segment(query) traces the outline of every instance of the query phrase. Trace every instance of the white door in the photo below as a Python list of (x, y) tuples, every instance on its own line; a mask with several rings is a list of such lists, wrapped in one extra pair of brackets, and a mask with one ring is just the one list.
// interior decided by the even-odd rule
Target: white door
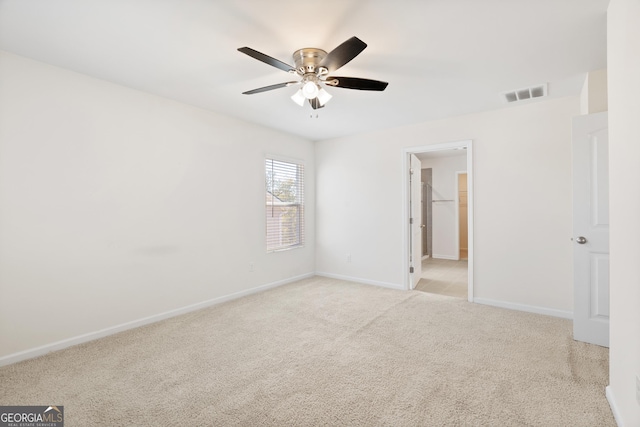
[(574, 339), (608, 347), (609, 343), (609, 220), (608, 145), (607, 112), (575, 117), (573, 123), (573, 237), (574, 287)]
[(421, 277), (422, 247), (422, 194), (421, 171), (421, 162), (415, 154), (410, 154), (410, 230), (411, 239), (410, 261), (411, 283), (411, 288), (414, 289)]

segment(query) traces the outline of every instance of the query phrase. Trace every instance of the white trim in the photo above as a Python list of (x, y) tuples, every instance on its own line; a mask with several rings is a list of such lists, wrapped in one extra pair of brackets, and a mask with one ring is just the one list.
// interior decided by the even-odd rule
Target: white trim
[(40, 356), (51, 352), (60, 350), (83, 343), (91, 341), (121, 332), (191, 312), (264, 291), (273, 288), (314, 276), (314, 272), (258, 286), (250, 289), (234, 293), (154, 315), (77, 336), (41, 346), (0, 357), (0, 366), (4, 366)]
[(618, 427), (625, 427), (622, 421), (619, 410), (614, 397), (613, 392), (610, 385), (605, 388), (605, 394), (613, 415), (616, 423)]
[(270, 159), (282, 162), (291, 163), (293, 163), (306, 166), (306, 163), (304, 159), (297, 158), (293, 157), (283, 156), (285, 155), (274, 154), (269, 152), (265, 152), (264, 155), (264, 160)]
[(474, 302), (474, 210), (473, 206), (474, 202), (473, 171), (473, 140), (458, 141), (404, 148), (402, 152), (402, 192), (403, 196), (402, 215), (402, 232), (403, 250), (402, 267), (404, 271), (403, 285), (403, 289), (411, 290), (411, 276), (409, 272), (409, 237), (410, 229), (408, 219), (410, 215), (409, 210), (409, 183), (407, 178), (409, 175), (409, 154), (415, 154), (435, 151), (439, 151), (466, 148), (467, 167), (468, 207), (468, 302)]
[(317, 277), (318, 276), (336, 279), (364, 284), (377, 286), (391, 289), (402, 290), (406, 289), (400, 284), (393, 283), (377, 281), (373, 280), (354, 277), (346, 276), (337, 274), (322, 272), (316, 272)]
[(459, 260), (460, 249), (459, 240), (459, 229), (460, 225), (459, 216), (459, 177), (460, 171), (455, 171), (454, 196), (454, 206), (455, 228), (454, 232), (455, 238), (454, 242), (455, 252), (455, 260)]
[(468, 261), (468, 302), (474, 302), (474, 261), (475, 257), (474, 234), (474, 224), (475, 220), (474, 207), (474, 193), (475, 195), (474, 182), (473, 153), (473, 142), (468, 140), (467, 149), (467, 191), (468, 237), (467, 259)]
[(531, 313), (539, 314), (573, 320), (573, 313), (569, 311), (560, 310), (543, 307), (514, 303), (483, 298), (474, 298), (473, 302), (484, 305)]
[(435, 259), (455, 260), (459, 260), (459, 257), (454, 256), (450, 255), (446, 255), (434, 254), (433, 257)]

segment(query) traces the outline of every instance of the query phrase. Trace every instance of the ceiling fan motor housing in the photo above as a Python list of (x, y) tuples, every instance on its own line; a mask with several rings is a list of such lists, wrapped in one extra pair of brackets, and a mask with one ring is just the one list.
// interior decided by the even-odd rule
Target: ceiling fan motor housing
[(294, 52), (293, 57), (297, 73), (303, 75), (310, 73), (319, 74), (327, 73), (323, 67), (319, 71), (318, 66), (326, 56), (327, 52), (321, 49), (315, 48), (303, 48)]

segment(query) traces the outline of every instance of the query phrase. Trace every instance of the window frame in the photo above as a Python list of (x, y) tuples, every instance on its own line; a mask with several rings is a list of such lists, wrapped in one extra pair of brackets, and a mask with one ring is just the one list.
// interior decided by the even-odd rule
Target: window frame
[[(264, 171), (263, 177), (265, 188), (265, 248), (267, 253), (271, 253), (287, 251), (305, 247), (306, 240), (305, 203), (304, 199), (306, 167), (305, 162), (299, 159), (290, 158), (277, 155), (265, 154), (263, 163)], [(273, 184), (270, 189), (267, 169), (269, 161), (273, 167), (273, 162), (282, 163), (295, 166), (296, 170), (295, 188), (296, 190), (296, 200), (281, 202), (280, 206), (285, 208), (294, 206), (297, 207), (296, 220), (297, 230), (296, 235), (298, 236), (296, 243), (290, 244), (270, 245), (271, 241), (270, 237), (273, 233), (273, 229), (270, 228), (271, 224), (269, 220), (269, 208), (273, 216), (274, 205), (272, 200), (278, 197), (273, 194)], [(269, 202), (269, 194), (271, 198), (271, 206)], [(278, 231), (279, 235), (282, 236), (282, 232)], [(280, 219), (279, 223), (281, 226), (282, 222)], [(282, 228), (279, 225), (278, 230)]]

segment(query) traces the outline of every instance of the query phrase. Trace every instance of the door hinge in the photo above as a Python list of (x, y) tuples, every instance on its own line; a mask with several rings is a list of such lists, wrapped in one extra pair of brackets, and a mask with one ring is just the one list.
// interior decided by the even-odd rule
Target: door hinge
[(413, 224), (413, 218), (410, 218), (410, 224)]
[(410, 273), (414, 273), (414, 268), (412, 265), (410, 268)]

